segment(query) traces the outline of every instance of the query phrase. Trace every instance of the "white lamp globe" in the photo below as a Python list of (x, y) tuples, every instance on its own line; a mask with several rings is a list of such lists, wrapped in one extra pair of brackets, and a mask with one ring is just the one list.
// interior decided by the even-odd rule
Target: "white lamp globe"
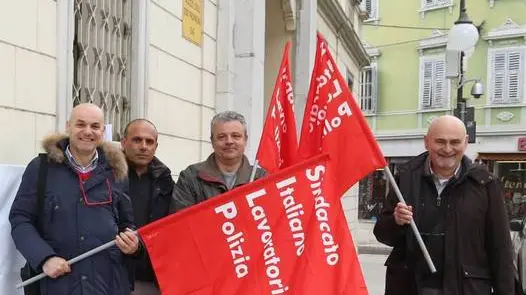
[(479, 34), (477, 28), (470, 22), (468, 23), (459, 23), (455, 24), (448, 34), (447, 50), (464, 51), (469, 50), (475, 46), (479, 38)]

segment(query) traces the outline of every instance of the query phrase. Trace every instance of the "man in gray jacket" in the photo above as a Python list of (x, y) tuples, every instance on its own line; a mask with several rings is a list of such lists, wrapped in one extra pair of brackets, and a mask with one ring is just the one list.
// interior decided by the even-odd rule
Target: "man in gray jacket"
[[(239, 186), (249, 182), (251, 173), (253, 167), (249, 162), (248, 158), (244, 154), (248, 138), (246, 121), (242, 115), (233, 111), (225, 111), (215, 115), (211, 122), (211, 140), (214, 151), (205, 161), (191, 165), (181, 172), (174, 189), (171, 211), (176, 212), (182, 209), (201, 202)], [(255, 177), (256, 179), (261, 177), (265, 174), (263, 170), (258, 168)]]

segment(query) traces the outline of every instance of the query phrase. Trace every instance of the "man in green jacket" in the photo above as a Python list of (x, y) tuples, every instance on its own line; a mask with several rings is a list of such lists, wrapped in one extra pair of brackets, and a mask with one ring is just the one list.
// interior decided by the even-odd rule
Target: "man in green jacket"
[[(246, 121), (242, 115), (233, 111), (225, 111), (215, 115), (211, 122), (211, 140), (214, 151), (205, 161), (191, 165), (181, 172), (174, 189), (171, 211), (175, 212), (203, 201), (249, 182), (251, 173), (253, 167), (249, 162), (248, 158), (244, 154), (248, 138)], [(265, 175), (264, 171), (258, 168), (256, 172), (255, 179), (259, 178)]]

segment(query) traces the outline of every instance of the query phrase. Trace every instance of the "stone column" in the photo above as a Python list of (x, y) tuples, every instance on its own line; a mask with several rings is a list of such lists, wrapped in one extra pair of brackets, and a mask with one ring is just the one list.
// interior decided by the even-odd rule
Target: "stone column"
[(295, 98), (295, 109), (296, 113), (298, 134), (301, 132), (301, 128), (306, 100), (308, 94), (312, 70), (314, 62), (316, 42), (317, 22), (317, 0), (299, 0), (299, 13), (295, 38), (295, 56), (293, 65)]
[(243, 114), (247, 119), (249, 139), (246, 154), (252, 162), (255, 157), (263, 125), (264, 117), (264, 67), (265, 45), (265, 1), (255, 0), (246, 1), (226, 0), (218, 0), (218, 39), (217, 48), (218, 52), (217, 61), (217, 84), (216, 111), (233, 110)]

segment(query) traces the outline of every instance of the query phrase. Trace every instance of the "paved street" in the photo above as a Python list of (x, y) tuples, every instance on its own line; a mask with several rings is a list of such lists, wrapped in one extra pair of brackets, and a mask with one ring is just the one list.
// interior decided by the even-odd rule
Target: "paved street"
[(386, 255), (370, 254), (360, 254), (359, 258), (363, 273), (365, 278), (369, 293), (369, 295), (384, 295), (385, 272), (385, 268), (383, 265), (387, 257)]

